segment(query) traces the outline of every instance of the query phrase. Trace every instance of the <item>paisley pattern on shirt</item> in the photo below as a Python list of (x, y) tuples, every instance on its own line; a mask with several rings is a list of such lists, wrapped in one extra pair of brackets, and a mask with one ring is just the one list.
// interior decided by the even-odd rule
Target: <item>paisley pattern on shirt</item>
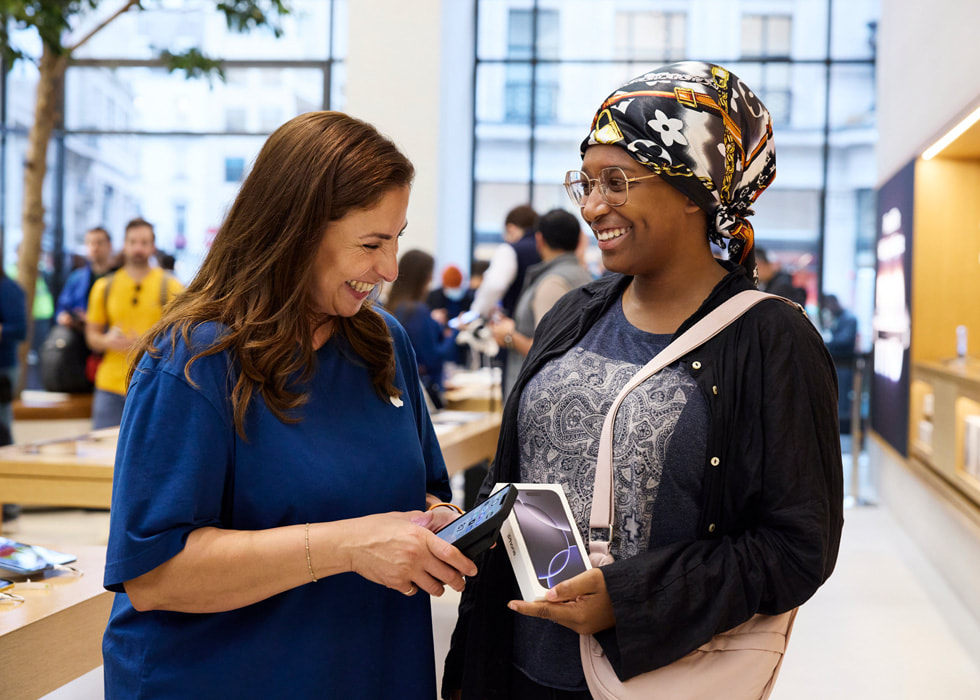
[[(562, 484), (584, 541), (588, 541), (588, 529), (599, 440), (604, 419), (616, 395), (642, 365), (608, 358), (578, 346), (564, 356), (547, 364), (526, 386), (518, 417), (521, 481)], [(690, 399), (698, 390), (694, 380), (679, 366), (666, 368), (630, 393), (620, 406), (614, 430), (613, 470), (615, 477), (615, 505), (612, 552), (617, 559), (633, 556), (647, 548), (650, 536), (649, 528), (667, 454), (679, 417)]]

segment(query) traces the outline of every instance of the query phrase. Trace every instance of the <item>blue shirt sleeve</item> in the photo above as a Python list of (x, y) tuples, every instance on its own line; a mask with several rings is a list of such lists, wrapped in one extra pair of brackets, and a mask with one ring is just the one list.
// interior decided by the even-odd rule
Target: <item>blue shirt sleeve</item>
[(89, 284), (91, 276), (91, 269), (87, 266), (75, 270), (70, 274), (61, 293), (58, 298), (55, 309), (55, 317), (64, 311), (70, 313), (78, 309), (86, 310), (88, 305)]
[(3, 281), (0, 285), (0, 324), (2, 324), (2, 338), (3, 342), (14, 341), (21, 341), (26, 338), (27, 326), (26, 295), (18, 283), (8, 277), (4, 277)]
[(234, 473), (234, 430), (229, 411), (219, 397), (223, 396), (220, 377), (225, 376), (223, 356), (211, 356), (199, 359), (193, 367), (197, 387), (190, 386), (182, 372), (184, 362), (155, 361), (145, 356), (129, 387), (117, 447), (110, 514), (110, 530), (104, 584), (110, 591), (123, 592), (123, 583), (149, 571), (180, 553), (191, 530), (221, 524), (228, 484)]

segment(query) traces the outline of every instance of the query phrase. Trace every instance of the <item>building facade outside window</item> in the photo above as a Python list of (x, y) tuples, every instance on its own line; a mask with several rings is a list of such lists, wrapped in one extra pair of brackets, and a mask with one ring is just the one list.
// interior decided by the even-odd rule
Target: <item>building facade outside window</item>
[[(529, 203), (542, 212), (554, 207), (571, 208), (560, 187), (565, 171), (580, 164), (579, 146), (600, 100), (625, 81), (660, 65), (687, 58), (724, 64), (759, 93), (773, 115), (778, 177), (755, 208), (756, 240), (808, 289), (808, 303), (814, 311), (821, 291), (834, 294), (859, 315), (865, 348), (869, 342), (874, 280), (873, 261), (867, 250), (874, 233), (875, 63), (874, 38), (880, 0), (669, 0), (477, 0), (474, 104), (473, 247), (476, 258), (487, 258), (499, 242), (504, 215), (515, 204)], [(507, 110), (513, 74), (549, 87), (548, 109)], [(589, 254), (594, 266), (600, 257), (594, 248)]]
[[(58, 285), (67, 277), (70, 254), (81, 251), (85, 231), (98, 224), (107, 227), (118, 250), (125, 222), (139, 215), (155, 224), (158, 248), (177, 257), (177, 275), (186, 280), (195, 273), (250, 164), (271, 131), (290, 118), (307, 111), (343, 107), (347, 0), (291, 0), (279, 39), (266, 27), (242, 34), (231, 31), (213, 1), (175, 0), (121, 15), (74, 54), (65, 79), (64, 128), (56, 132), (49, 148), (49, 166), (45, 184), (46, 228), (43, 259), (53, 260)], [(6, 112), (3, 120), (2, 161), (5, 166), (2, 201), (3, 244), (7, 262), (13, 261), (21, 237), (22, 165), (28, 128), (32, 122), (36, 73), (31, 63), (22, 60), (13, 67), (6, 83)], [(160, 49), (180, 50), (195, 46), (209, 57), (223, 60), (225, 78), (186, 78), (180, 73), (169, 74), (158, 57)], [(13, 32), (22, 47), (37, 56), (41, 48), (31, 32)], [(85, 16), (76, 32), (95, 25), (100, 15)]]

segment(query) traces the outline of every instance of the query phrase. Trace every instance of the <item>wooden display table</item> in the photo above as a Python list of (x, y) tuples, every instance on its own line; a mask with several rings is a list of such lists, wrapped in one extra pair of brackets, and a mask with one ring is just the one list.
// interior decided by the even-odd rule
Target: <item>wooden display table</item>
[(455, 372), (447, 381), (443, 395), (447, 409), (458, 411), (471, 411), (498, 412), (502, 411), (501, 374), (499, 368), (484, 368), (475, 370), (463, 370)]
[(97, 508), (110, 508), (112, 477), (118, 427), (92, 432), (76, 438), (12, 445), (0, 448), (0, 502), (11, 503)]
[[(115, 452), (119, 428), (109, 428), (74, 438), (0, 447), (0, 502), (75, 507), (110, 508)], [(500, 426), (500, 413), (438, 412), (434, 416), (437, 434), (450, 475), (494, 456)]]
[(490, 460), (494, 457), (501, 423), (501, 413), (477, 413), (457, 411), (438, 411), (432, 417), (449, 475), (453, 475), (485, 460)]
[[(44, 589), (24, 588), (16, 584), (10, 592), (26, 599), (19, 605), (0, 604), (0, 695), (6, 700), (32, 700), (45, 695), (86, 673), (102, 665), (101, 642), (114, 595), (102, 587), (106, 548), (93, 546), (63, 546), (43, 543), (53, 549), (75, 554), (78, 560), (73, 565), (84, 574), (80, 577), (56, 571), (47, 572), (43, 579), (32, 579), (47, 584)], [(17, 581), (16, 577), (0, 571), (0, 575)]]
[(82, 419), (91, 418), (92, 401), (93, 395), (89, 393), (83, 394), (73, 394), (37, 391), (22, 391), (20, 397), (13, 402), (13, 413), (15, 421), (24, 420), (39, 420)]

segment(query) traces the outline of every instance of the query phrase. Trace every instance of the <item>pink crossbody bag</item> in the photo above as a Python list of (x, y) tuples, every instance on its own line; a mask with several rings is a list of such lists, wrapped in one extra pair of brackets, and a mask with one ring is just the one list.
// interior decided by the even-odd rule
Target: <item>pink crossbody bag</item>
[[(713, 698), (732, 700), (764, 700), (769, 697), (776, 680), (797, 611), (793, 610), (774, 616), (757, 614), (741, 625), (715, 636), (705, 644), (673, 663), (624, 681), (619, 680), (599, 644), (591, 634), (580, 637), (580, 653), (586, 679), (593, 697), (602, 700), (703, 700)], [(632, 378), (620, 392), (606, 416), (601, 433), (590, 521), (591, 531), (602, 530), (611, 533), (613, 514), (612, 436), (615, 417), (624, 398), (643, 381), (713, 337), (754, 305), (766, 299), (778, 299), (799, 308), (796, 304), (778, 296), (751, 290), (739, 293), (708, 314), (659, 353)], [(608, 541), (592, 540), (589, 545), (591, 563), (597, 567), (612, 562)]]

